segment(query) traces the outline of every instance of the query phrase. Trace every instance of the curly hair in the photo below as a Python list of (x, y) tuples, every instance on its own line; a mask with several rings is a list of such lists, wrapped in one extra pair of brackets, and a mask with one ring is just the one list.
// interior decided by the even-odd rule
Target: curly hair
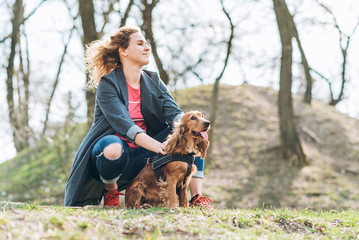
[(88, 83), (88, 89), (96, 88), (102, 76), (106, 75), (116, 68), (118, 69), (122, 67), (119, 54), (119, 49), (121, 48), (126, 49), (129, 45), (130, 39), (130, 35), (137, 32), (141, 32), (140, 28), (136, 27), (128, 27), (126, 26), (119, 28), (116, 32), (111, 35), (109, 40), (97, 40), (92, 42), (86, 46), (85, 54), (85, 58), (86, 70), (89, 75), (90, 79)]

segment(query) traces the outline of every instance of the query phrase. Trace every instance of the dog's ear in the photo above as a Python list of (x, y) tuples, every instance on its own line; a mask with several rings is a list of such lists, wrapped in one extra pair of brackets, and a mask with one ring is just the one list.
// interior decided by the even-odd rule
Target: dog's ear
[(197, 148), (200, 154), (200, 156), (203, 160), (206, 156), (206, 153), (209, 145), (209, 141), (206, 139), (201, 140), (197, 145)]
[(177, 142), (173, 137), (174, 134), (173, 134), (169, 136), (165, 149), (165, 151), (167, 154), (171, 154), (174, 150), (176, 148)]
[(185, 132), (186, 131), (185, 124), (184, 123), (180, 123), (178, 127), (179, 129), (179, 135), (182, 136)]
[(186, 139), (184, 135), (186, 130), (184, 123), (183, 125), (182, 123), (179, 127), (179, 134), (177, 139), (178, 143), (178, 146), (185, 146), (186, 144)]
[(181, 121), (177, 122), (174, 125), (174, 131), (173, 135), (181, 136), (185, 133), (186, 129), (185, 127), (185, 123)]

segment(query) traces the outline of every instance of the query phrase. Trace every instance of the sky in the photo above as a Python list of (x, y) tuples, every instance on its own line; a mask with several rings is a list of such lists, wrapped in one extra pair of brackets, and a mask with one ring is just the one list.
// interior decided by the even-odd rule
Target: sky
[[(262, 1), (261, 5), (254, 1), (234, 0), (225, 2), (234, 21), (237, 25), (236, 36), (236, 42), (230, 62), (221, 82), (226, 84), (239, 85), (246, 81), (254, 85), (278, 87), (280, 46), (278, 31), (274, 22), (275, 17), (271, 9), (271, 1)], [(48, 98), (52, 84), (55, 78), (57, 66), (63, 49), (63, 42), (67, 41), (69, 30), (72, 26), (72, 20), (68, 15), (68, 11), (61, 1), (54, 0), (41, 7), (31, 18), (27, 24), (26, 30), (29, 38), (30, 54), (34, 61), (33, 69), (40, 70), (31, 72), (32, 78), (37, 80), (32, 87), (38, 93), (31, 99), (39, 105), (31, 104), (32, 111), (31, 126), (37, 130), (41, 129), (44, 116), (44, 111), (41, 105)], [(341, 57), (338, 45), (338, 34), (332, 27), (323, 25), (319, 26), (312, 24), (298, 24), (299, 32), (307, 57), (311, 66), (332, 79), (339, 79)], [(68, 50), (72, 55), (67, 57), (60, 79), (59, 89), (56, 93), (50, 121), (60, 120), (64, 117), (63, 110), (66, 106), (64, 98), (67, 92), (72, 91), (74, 105), (79, 105), (77, 112), (80, 122), (85, 116), (85, 104), (83, 92), (85, 87), (84, 68), (81, 62), (83, 52), (81, 43), (75, 36)], [(359, 119), (359, 97), (357, 93), (359, 86), (359, 82), (355, 78), (359, 78), (359, 30), (351, 41), (349, 61), (348, 76), (353, 76), (350, 80), (350, 87), (346, 88), (346, 99), (337, 106), (339, 110)], [(228, 24), (223, 13), (217, 11), (220, 7), (219, 2), (215, 0), (201, 1), (184, 0), (176, 3), (182, 11), (193, 11), (193, 19), (185, 19), (172, 23), (180, 25), (200, 18), (206, 21), (222, 20), (224, 25)], [(342, 1), (328, 0), (326, 2), (333, 10), (338, 19), (338, 23), (346, 33), (350, 33), (359, 19), (359, 2), (354, 0), (346, 0)], [(292, 3), (289, 7), (292, 12), (297, 11), (295, 22), (307, 22), (311, 20), (310, 15), (323, 22), (330, 22), (331, 18), (322, 11), (318, 11), (317, 5), (311, 0), (303, 1), (286, 1)], [(0, 162), (10, 159), (15, 155), (10, 128), (6, 114), (6, 105), (0, 106), (1, 135), (0, 146), (1, 153)], [(172, 7), (172, 1), (161, 1), (157, 11), (161, 12), (165, 11), (166, 15), (157, 16), (157, 18), (163, 18), (169, 21), (175, 21), (173, 16), (180, 16), (181, 12), (178, 8)], [(10, 16), (8, 10), (3, 3), (0, 7), (0, 27), (7, 32), (11, 31), (9, 22)], [(327, 84), (319, 80), (314, 83), (316, 87), (313, 94), (325, 101), (328, 95)], [(208, 72), (205, 83), (212, 83), (219, 72), (221, 65), (216, 68), (203, 69)], [(5, 82), (0, 81), (0, 101), (6, 103)], [(229, 33), (221, 25), (214, 27), (214, 37)], [(190, 46), (198, 49), (203, 43), (194, 39)], [(147, 69), (157, 71), (153, 58)], [(225, 48), (218, 47), (215, 52), (214, 57), (223, 53)], [(1, 80), (6, 78), (5, 67), (0, 70)], [(169, 41), (161, 35), (161, 31), (157, 30), (157, 35), (161, 36), (158, 41)], [(3, 67), (7, 65), (4, 57), (0, 62)], [(299, 54), (294, 52), (295, 60), (300, 61)], [(128, 25), (137, 25), (136, 20), (131, 20)], [(256, 65), (267, 66), (266, 70), (260, 69)], [(193, 86), (201, 83), (197, 81), (191, 81)], [(246, 13), (243, 9), (251, 9), (251, 14)], [(271, 70), (269, 66), (277, 66), (276, 70)], [(299, 81), (294, 80), (294, 88)], [(161, 24), (157, 24), (157, 29), (161, 28)], [(293, 68), (295, 73), (300, 70)], [(1, 54), (5, 51), (2, 47)], [(260, 54), (264, 56), (261, 60)]]

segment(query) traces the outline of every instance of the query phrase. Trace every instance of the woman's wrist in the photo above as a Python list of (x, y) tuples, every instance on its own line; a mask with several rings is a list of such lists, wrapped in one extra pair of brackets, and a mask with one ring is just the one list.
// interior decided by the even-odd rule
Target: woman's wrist
[(146, 134), (147, 133), (141, 132), (143, 133), (138, 133), (135, 138), (135, 144), (146, 149), (156, 153), (165, 154), (164, 150), (165, 146), (165, 144), (159, 142)]

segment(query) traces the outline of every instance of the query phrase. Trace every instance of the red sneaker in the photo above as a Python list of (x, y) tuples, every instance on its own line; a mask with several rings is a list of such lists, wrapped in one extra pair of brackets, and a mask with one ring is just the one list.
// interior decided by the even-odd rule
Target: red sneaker
[(210, 209), (214, 208), (210, 205), (212, 202), (212, 200), (210, 198), (202, 196), (203, 195), (198, 194), (197, 195), (193, 197), (190, 201), (190, 207), (200, 207)]
[(123, 195), (125, 194), (121, 193), (116, 189), (114, 190), (105, 190), (104, 197), (104, 207), (119, 207), (119, 195)]

